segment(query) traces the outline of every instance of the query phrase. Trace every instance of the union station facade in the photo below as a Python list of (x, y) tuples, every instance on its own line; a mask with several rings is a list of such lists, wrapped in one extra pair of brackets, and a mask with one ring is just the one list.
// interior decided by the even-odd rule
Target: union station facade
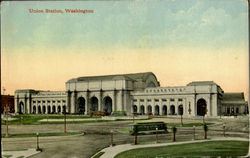
[(172, 115), (195, 116), (201, 116), (205, 113), (208, 116), (235, 115), (248, 114), (248, 105), (244, 98), (244, 93), (224, 93), (224, 92), (219, 85), (212, 81), (201, 81), (188, 83), (186, 86), (168, 87), (162, 87), (153, 72), (147, 72), (145, 73), (123, 74), (115, 75), (79, 77), (71, 79), (66, 82), (66, 91), (41, 91), (28, 89), (18, 90), (15, 91), (15, 108), (17, 113), (49, 114), (58, 113), (62, 113), (65, 109), (67, 113), (76, 114), (83, 114), (87, 115), (91, 114), (95, 111), (104, 111), (109, 115), (114, 111), (125, 111), (129, 115), (136, 113), (143, 115), (153, 114), (154, 115)]

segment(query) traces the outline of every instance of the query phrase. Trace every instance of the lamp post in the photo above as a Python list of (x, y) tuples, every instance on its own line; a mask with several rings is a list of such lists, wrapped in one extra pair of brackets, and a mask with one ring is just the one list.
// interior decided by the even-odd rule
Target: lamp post
[(193, 133), (194, 131), (193, 136), (193, 140), (195, 140), (195, 124), (193, 127)]
[(63, 109), (64, 113), (64, 133), (66, 133), (66, 107)]
[(158, 128), (156, 128), (156, 145), (158, 142)]
[(36, 133), (37, 139), (37, 146), (36, 151), (40, 151), (39, 146), (39, 133)]
[(110, 145), (112, 148), (113, 144), (113, 130), (111, 130), (111, 143)]
[(5, 108), (6, 116), (6, 137), (8, 137), (8, 114), (9, 108), (8, 110), (8, 106), (7, 103)]
[(223, 125), (223, 134), (225, 138), (225, 122)]

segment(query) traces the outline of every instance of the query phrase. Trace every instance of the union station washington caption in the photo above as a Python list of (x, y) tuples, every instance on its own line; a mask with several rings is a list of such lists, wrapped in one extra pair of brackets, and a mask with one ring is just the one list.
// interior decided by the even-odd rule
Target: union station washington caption
[(186, 86), (162, 87), (153, 72), (148, 72), (144, 73), (122, 74), (116, 75), (80, 77), (71, 79), (66, 82), (66, 91), (44, 91), (28, 89), (16, 90), (15, 93), (15, 108), (17, 113), (21, 114), (25, 113), (42, 114), (62, 113), (65, 109), (67, 113), (90, 115), (97, 111), (102, 111), (109, 115), (114, 111), (124, 111), (129, 115), (135, 113), (143, 115), (178, 115), (183, 114), (183, 116), (199, 116), (203, 115), (205, 110), (206, 116), (212, 117), (228, 115), (243, 115), (248, 113), (248, 105), (244, 98), (244, 93), (225, 93), (221, 87), (212, 81), (207, 81), (189, 82)]

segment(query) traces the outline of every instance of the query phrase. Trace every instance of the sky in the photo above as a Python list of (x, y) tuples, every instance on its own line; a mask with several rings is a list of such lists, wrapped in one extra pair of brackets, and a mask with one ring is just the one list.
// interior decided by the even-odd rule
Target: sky
[[(246, 0), (158, 0), (110, 1), (74, 1), (60, 2), (56, 1), (36, 2), (31, 1), (17, 2), (2, 2), (1, 7), (1, 84), (6, 90), (5, 94), (13, 94), (16, 89), (65, 90), (65, 82), (74, 77), (144, 72), (152, 72), (156, 75), (162, 86), (184, 86), (192, 81), (214, 81), (226, 92), (244, 92), (247, 98), (249, 93), (248, 62), (248, 6)], [(66, 13), (65, 9), (91, 10), (91, 13)], [(62, 11), (64, 13), (46, 13), (46, 9)], [(31, 13), (30, 9), (44, 10), (44, 13)]]

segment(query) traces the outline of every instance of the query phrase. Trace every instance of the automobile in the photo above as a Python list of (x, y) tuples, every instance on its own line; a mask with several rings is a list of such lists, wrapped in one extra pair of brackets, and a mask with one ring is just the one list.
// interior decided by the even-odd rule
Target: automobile
[(107, 115), (105, 111), (95, 111), (94, 110), (93, 115), (98, 116), (106, 116)]

